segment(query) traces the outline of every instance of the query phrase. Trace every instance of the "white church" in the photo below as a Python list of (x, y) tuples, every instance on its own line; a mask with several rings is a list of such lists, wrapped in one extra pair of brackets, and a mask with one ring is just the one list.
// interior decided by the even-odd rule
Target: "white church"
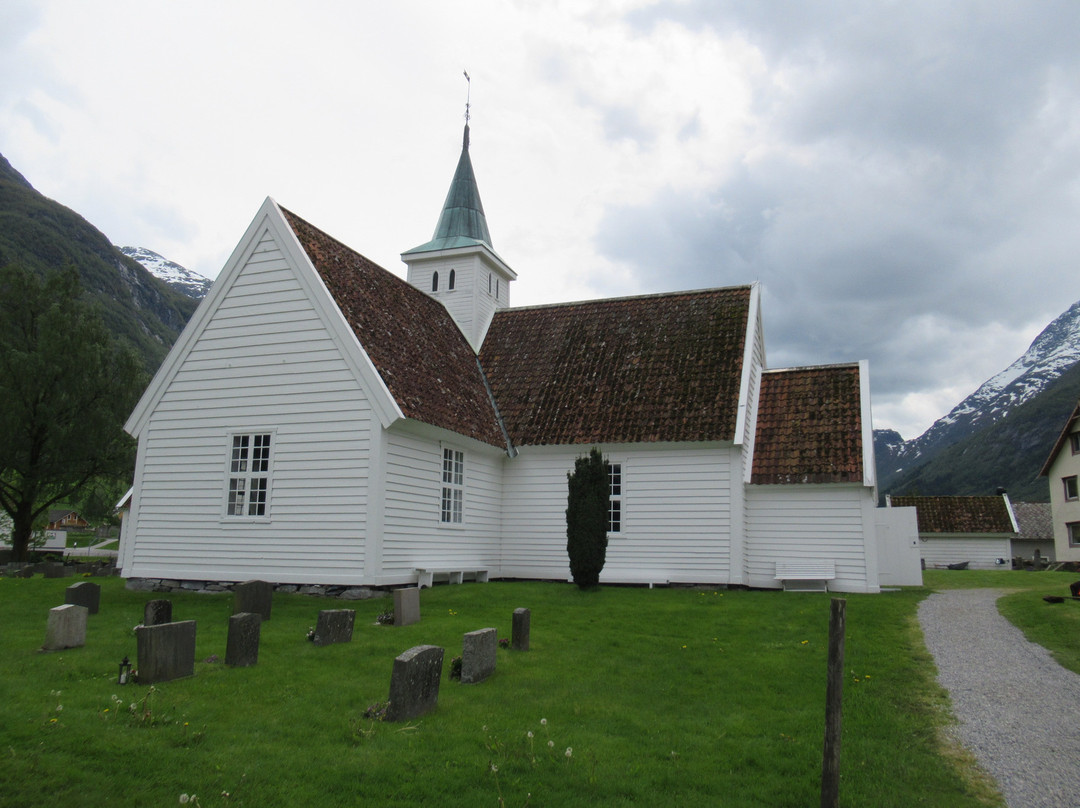
[(610, 465), (609, 544), (601, 582), (659, 585), (685, 583), (778, 588), (807, 579), (836, 592), (878, 592), (883, 585), (920, 584), (914, 511), (877, 508), (867, 363), (767, 369), (758, 284), (521, 308), (509, 306), (515, 271), (493, 248), (471, 161), (467, 125), (460, 159), (432, 239), (403, 253), (407, 281), (378, 266), (268, 197), (124, 426), (138, 441), (137, 465), (118, 560), (127, 578), (231, 582), (259, 579), (280, 583), (385, 586), (427, 583), (431, 576), (569, 580), (565, 527), (567, 476), (577, 458), (598, 446)]

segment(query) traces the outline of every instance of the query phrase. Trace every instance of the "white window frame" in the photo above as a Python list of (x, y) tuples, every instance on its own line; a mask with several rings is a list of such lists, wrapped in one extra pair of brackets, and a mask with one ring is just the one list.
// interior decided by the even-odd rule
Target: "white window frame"
[(613, 461), (608, 459), (607, 463), (609, 487), (607, 533), (621, 535), (625, 533), (626, 514), (625, 509), (625, 472), (626, 464), (622, 461)]
[(466, 475), (465, 452), (454, 445), (441, 445), (440, 464), (440, 496), (439, 523), (441, 527), (460, 528), (464, 526)]
[[(223, 518), (229, 521), (270, 522), (273, 470), (273, 457), (277, 439), (276, 431), (272, 429), (236, 430), (228, 433), (226, 442), (225, 473), (223, 497)], [(252, 502), (251, 493), (257, 490), (260, 494), (261, 502)], [(265, 457), (255, 457), (256, 451), (265, 449)], [(236, 494), (240, 490), (242, 498), (238, 503)]]

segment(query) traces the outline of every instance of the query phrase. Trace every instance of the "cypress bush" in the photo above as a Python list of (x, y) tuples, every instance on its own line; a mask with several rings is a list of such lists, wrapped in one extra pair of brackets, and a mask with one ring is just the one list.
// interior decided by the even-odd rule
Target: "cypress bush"
[(566, 511), (567, 533), (567, 549), (572, 577), (575, 583), (583, 589), (596, 587), (605, 562), (610, 488), (608, 466), (599, 449), (594, 447), (587, 456), (577, 458), (573, 472), (568, 474), (568, 503)]

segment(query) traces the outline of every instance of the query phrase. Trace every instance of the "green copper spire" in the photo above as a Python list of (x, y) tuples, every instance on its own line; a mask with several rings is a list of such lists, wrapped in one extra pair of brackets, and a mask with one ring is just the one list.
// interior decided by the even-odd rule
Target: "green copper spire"
[(404, 255), (483, 244), (493, 251), (492, 243), (469, 154), (469, 124), (465, 123), (462, 152), (435, 231), (430, 241), (408, 251)]

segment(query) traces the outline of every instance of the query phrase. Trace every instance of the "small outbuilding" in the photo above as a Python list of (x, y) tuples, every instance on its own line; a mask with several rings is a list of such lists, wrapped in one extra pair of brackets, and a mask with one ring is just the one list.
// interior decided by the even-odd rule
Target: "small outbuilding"
[(1011, 542), (1019, 535), (1019, 528), (1008, 494), (990, 496), (886, 496), (887, 507), (914, 507), (916, 511), (921, 557), (925, 566), (941, 568), (963, 564), (972, 569), (992, 569), (1004, 567), (1010, 563), (1012, 549)]

